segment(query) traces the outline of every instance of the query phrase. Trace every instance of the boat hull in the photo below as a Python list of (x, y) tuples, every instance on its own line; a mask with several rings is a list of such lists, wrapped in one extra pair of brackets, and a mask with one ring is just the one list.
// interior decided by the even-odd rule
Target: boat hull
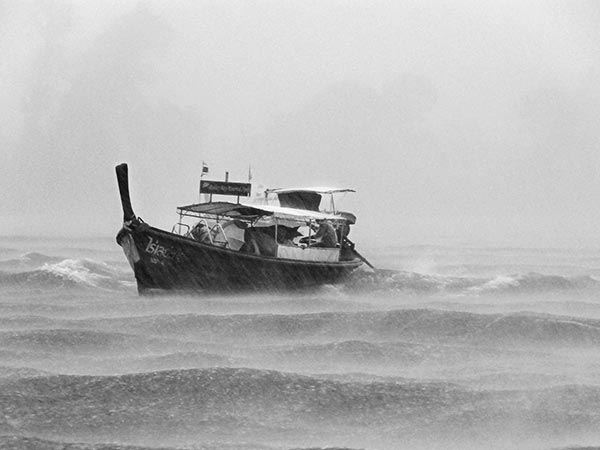
[(329, 262), (302, 261), (247, 254), (198, 242), (192, 239), (152, 227), (142, 222), (122, 227), (117, 236), (117, 241), (122, 247), (135, 275), (139, 293), (150, 293), (156, 290), (211, 291), (233, 291), (282, 290), (298, 289), (314, 286), (339, 282), (362, 264), (360, 260)]

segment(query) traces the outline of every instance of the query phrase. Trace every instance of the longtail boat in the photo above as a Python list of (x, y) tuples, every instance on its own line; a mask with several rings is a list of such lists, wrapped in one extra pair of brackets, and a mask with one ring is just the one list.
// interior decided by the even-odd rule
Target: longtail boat
[[(251, 184), (201, 180), (200, 192), (209, 197), (208, 201), (177, 207), (178, 221), (169, 232), (153, 227), (134, 214), (130, 199), (127, 163), (115, 166), (123, 211), (123, 225), (116, 238), (133, 270), (139, 293), (144, 294), (160, 291), (229, 291), (288, 290), (339, 282), (367, 261), (355, 250), (354, 245), (347, 237), (351, 227), (357, 220), (353, 214), (337, 210), (334, 200), (336, 194), (354, 192), (350, 189), (317, 188), (267, 189), (259, 202), (240, 202), (240, 197), (250, 197)], [(213, 196), (237, 196), (237, 201), (213, 201)]]

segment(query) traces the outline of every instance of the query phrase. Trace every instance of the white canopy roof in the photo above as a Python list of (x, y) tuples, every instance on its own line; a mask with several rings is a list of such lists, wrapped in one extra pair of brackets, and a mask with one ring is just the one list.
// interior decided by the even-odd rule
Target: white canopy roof
[(321, 194), (330, 194), (342, 192), (357, 192), (353, 189), (349, 188), (319, 187), (299, 187), (297, 188), (283, 188), (267, 189), (266, 192), (269, 193), (280, 193), (303, 192), (311, 192)]
[(198, 214), (204, 214), (244, 219), (256, 219), (261, 218), (261, 221), (271, 221), (273, 222), (282, 220), (291, 222), (302, 223), (324, 219), (335, 221), (349, 222), (348, 218), (341, 215), (301, 209), (283, 207), (264, 204), (259, 205), (247, 203), (215, 202), (213, 203), (204, 203), (182, 206), (177, 209), (183, 212), (190, 212)]
[[(324, 219), (336, 221), (348, 221), (344, 216), (321, 212), (292, 208), (263, 204), (259, 206), (255, 205), (250, 205), (256, 208), (272, 214), (273, 218), (295, 221), (300, 221), (307, 222), (313, 220), (320, 220)], [(250, 206), (247, 203), (246, 206)]]

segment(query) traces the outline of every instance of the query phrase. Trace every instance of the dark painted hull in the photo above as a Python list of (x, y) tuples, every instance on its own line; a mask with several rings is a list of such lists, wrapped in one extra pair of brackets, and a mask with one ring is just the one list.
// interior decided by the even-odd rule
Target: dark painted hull
[(117, 237), (117, 242), (122, 246), (130, 264), (134, 270), (139, 292), (146, 293), (156, 290), (247, 291), (266, 290), (289, 290), (339, 282), (362, 264), (358, 258), (350, 261), (328, 262), (301, 261), (253, 255), (201, 243), (192, 239), (151, 227), (145, 223), (137, 221), (133, 224), (122, 228)]

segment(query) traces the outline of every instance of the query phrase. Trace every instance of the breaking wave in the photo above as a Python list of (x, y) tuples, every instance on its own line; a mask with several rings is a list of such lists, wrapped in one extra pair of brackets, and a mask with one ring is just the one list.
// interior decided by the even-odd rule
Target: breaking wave
[(346, 291), (364, 294), (365, 291), (386, 292), (392, 293), (399, 292), (417, 294), (453, 294), (474, 295), (490, 293), (505, 294), (541, 294), (558, 291), (572, 291), (600, 289), (600, 280), (588, 275), (577, 276), (546, 275), (533, 272), (525, 274), (505, 275), (500, 275), (490, 278), (460, 277), (452, 276), (423, 274), (412, 272), (385, 270), (378, 270), (374, 272), (360, 271), (356, 273), (346, 283), (344, 287)]
[[(90, 259), (66, 259), (46, 256), (38, 253), (30, 253), (17, 260), (4, 261), (0, 266), (5, 270), (0, 273), (0, 286), (16, 286), (32, 288), (66, 288), (73, 287), (111, 289), (134, 288), (133, 274), (103, 262)], [(18, 271), (23, 268), (27, 268), (31, 270)]]
[[(542, 294), (552, 292), (600, 291), (600, 280), (589, 275), (571, 276), (542, 274), (534, 272), (522, 274), (499, 274), (492, 277), (474, 277), (431, 274), (391, 270), (378, 270), (374, 272), (366, 270), (359, 270), (353, 274), (338, 288), (342, 293), (362, 295), (366, 292), (374, 292), (382, 294), (442, 295), (447, 294), (470, 296), (476, 296), (488, 294)], [(16, 259), (0, 261), (0, 286), (14, 286), (34, 288), (66, 288), (131, 289), (136, 287), (132, 272), (123, 259), (120, 264), (112, 263), (86, 258), (73, 259), (51, 256), (31, 251)]]

